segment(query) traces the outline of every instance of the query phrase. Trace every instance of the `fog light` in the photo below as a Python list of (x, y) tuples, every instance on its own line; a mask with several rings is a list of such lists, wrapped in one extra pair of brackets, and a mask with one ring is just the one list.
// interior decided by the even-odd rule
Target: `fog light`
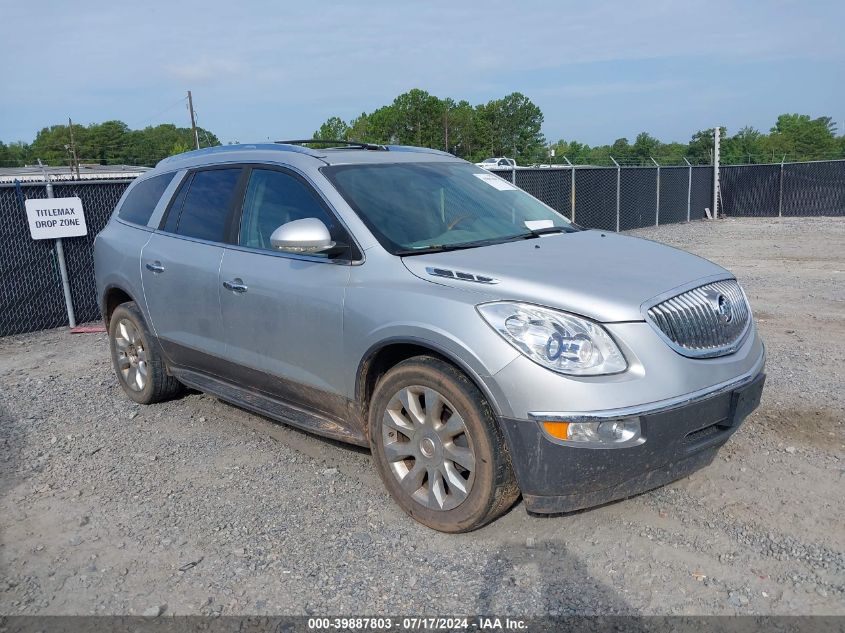
[(641, 438), (641, 427), (639, 417), (621, 419), (596, 422), (569, 422), (549, 421), (543, 422), (544, 430), (554, 438), (574, 443), (597, 446), (604, 446), (625, 445), (638, 442)]

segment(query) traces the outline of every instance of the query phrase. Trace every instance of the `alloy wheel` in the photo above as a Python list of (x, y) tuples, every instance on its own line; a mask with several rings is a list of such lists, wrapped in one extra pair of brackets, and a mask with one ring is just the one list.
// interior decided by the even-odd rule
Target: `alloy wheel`
[(475, 453), (463, 418), (445, 397), (434, 389), (421, 386), (407, 386), (393, 395), (384, 413), (382, 421), (382, 436), (385, 456), (392, 472), (405, 492), (426, 508), (444, 511), (457, 507), (467, 498), (473, 486), (475, 467)]
[(121, 319), (117, 324), (114, 341), (117, 354), (117, 363), (120, 374), (125, 384), (131, 389), (139, 392), (143, 390), (147, 381), (147, 354), (143, 340), (137, 327), (129, 319)]

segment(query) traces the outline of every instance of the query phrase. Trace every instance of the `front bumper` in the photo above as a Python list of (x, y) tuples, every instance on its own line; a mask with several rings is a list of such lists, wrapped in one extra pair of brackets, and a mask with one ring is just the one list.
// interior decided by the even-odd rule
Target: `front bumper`
[[(692, 394), (688, 397), (642, 407), (591, 414), (570, 414), (538, 413), (530, 421), (502, 418), (502, 426), (509, 441), (515, 472), (528, 511), (538, 513), (569, 512), (628, 497), (660, 486), (685, 476), (709, 464), (722, 444), (738, 429), (742, 422), (759, 404), (766, 374), (760, 373), (708, 392)], [(645, 442), (634, 446), (615, 448), (594, 448), (557, 440), (542, 429), (542, 419), (575, 421), (602, 420), (617, 417), (629, 417), (633, 414), (639, 417)]]

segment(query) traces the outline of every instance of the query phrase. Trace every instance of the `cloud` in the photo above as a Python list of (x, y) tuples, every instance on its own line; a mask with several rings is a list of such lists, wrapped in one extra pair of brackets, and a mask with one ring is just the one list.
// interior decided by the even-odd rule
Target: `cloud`
[(246, 69), (242, 63), (229, 59), (215, 59), (203, 58), (197, 61), (181, 64), (165, 65), (165, 71), (172, 79), (191, 81), (206, 81), (243, 73)]
[(532, 95), (543, 96), (552, 96), (585, 99), (605, 96), (650, 93), (675, 90), (688, 86), (690, 82), (680, 79), (665, 79), (649, 81), (623, 81), (567, 84), (532, 90)]

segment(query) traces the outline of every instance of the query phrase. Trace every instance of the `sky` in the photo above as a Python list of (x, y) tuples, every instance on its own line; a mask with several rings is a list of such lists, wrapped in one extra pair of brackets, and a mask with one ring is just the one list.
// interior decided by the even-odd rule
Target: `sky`
[(391, 102), (397, 95), (413, 88), (478, 104), (518, 91), (530, 97), (545, 113), (543, 132), (549, 141), (576, 140), (599, 146), (646, 130), (663, 141), (687, 141), (695, 131), (723, 124), (730, 134), (747, 124), (768, 131), (780, 113), (795, 112), (834, 118), (841, 134), (845, 129), (845, 1), (748, 0), (732, 2), (514, 0), (340, 1), (232, 0), (118, 2), (90, 0), (25, 2), (0, 0), (5, 27), (0, 42), (0, 66), (4, 71), (0, 93), (0, 141), (31, 141), (41, 127), (73, 120), (81, 125), (119, 118), (134, 129), (165, 122), (190, 125), (184, 95), (192, 89), (198, 124), (214, 132), (223, 142), (309, 137), (330, 115), (347, 120)]

